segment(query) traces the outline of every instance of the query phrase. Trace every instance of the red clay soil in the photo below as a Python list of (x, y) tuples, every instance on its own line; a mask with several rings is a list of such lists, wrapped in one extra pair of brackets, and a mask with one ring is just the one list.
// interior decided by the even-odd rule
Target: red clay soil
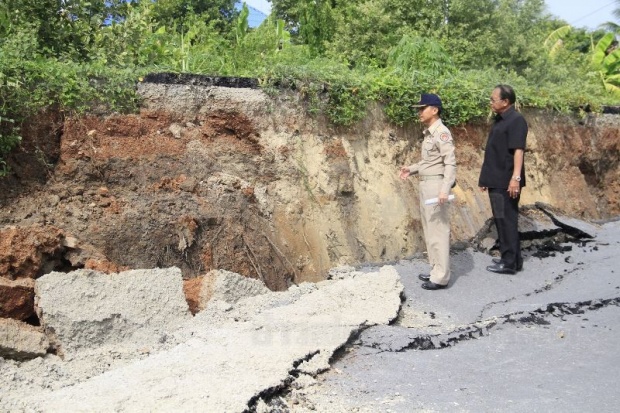
[(271, 227), (257, 208), (253, 188), (237, 177), (249, 175), (267, 181), (275, 175), (270, 169), (271, 159), (261, 159), (261, 150), (252, 122), (242, 115), (222, 113), (189, 119), (175, 118), (165, 113), (144, 112), (136, 115), (92, 116), (68, 119), (60, 129), (57, 118), (47, 114), (38, 119), (42, 126), (25, 129), (23, 147), (8, 158), (11, 175), (0, 180), (0, 251), (0, 276), (4, 278), (1, 285), (0, 316), (25, 320), (31, 316), (32, 298), (32, 288), (8, 283), (19, 278), (35, 279), (51, 271), (68, 271), (79, 268), (92, 268), (108, 272), (130, 269), (178, 266), (186, 281), (214, 269), (226, 269), (249, 277), (262, 279), (271, 290), (286, 290), (293, 275), (269, 237)]

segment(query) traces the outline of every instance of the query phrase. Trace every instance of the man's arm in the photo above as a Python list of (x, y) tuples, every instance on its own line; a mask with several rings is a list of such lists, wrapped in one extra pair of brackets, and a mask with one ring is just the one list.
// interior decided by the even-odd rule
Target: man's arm
[(410, 166), (401, 166), (399, 171), (399, 175), (401, 179), (405, 179), (411, 175), (419, 172), (419, 166), (418, 164), (414, 164)]
[(512, 176), (520, 176), (523, 167), (524, 155), (524, 150), (522, 149), (516, 149), (514, 155), (514, 163), (513, 172)]
[(439, 139), (438, 143), (440, 152), (443, 160), (444, 168), (443, 174), (444, 176), (439, 196), (438, 196), (440, 204), (447, 201), (451, 188), (455, 181), (456, 177), (456, 160), (454, 143), (450, 135), (448, 140)]
[(513, 159), (513, 171), (508, 186), (509, 195), (514, 198), (518, 197), (522, 183), (514, 178), (517, 177), (521, 177), (521, 173), (523, 169), (525, 148), (528, 131), (528, 125), (524, 118), (519, 114), (512, 124), (508, 131), (509, 147), (514, 150)]
[(521, 186), (521, 182), (513, 178), (520, 177), (523, 164), (524, 156), (524, 149), (516, 149), (513, 156), (514, 158), (514, 165), (512, 175), (508, 186), (508, 190), (510, 197), (517, 198), (519, 194)]

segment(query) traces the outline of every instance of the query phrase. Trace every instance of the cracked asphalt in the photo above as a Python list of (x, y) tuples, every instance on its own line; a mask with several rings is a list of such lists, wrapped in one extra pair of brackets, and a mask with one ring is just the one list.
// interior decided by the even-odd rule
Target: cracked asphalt
[(620, 373), (620, 255), (620, 221), (614, 221), (597, 227), (595, 238), (565, 245), (567, 250), (542, 259), (525, 250), (524, 270), (516, 275), (500, 275), (485, 271), (491, 257), (469, 249), (452, 256), (452, 279), (448, 289), (436, 291), (422, 290), (417, 275), (429, 270), (422, 260), (403, 261), (395, 265), (404, 286), (405, 297), (399, 319), (391, 325), (368, 328), (341, 350), (331, 363), (332, 368), (304, 387), (290, 392), (285, 398), (292, 411), (353, 412), (570, 412), (584, 411), (613, 412), (620, 410), (620, 393), (616, 390)]

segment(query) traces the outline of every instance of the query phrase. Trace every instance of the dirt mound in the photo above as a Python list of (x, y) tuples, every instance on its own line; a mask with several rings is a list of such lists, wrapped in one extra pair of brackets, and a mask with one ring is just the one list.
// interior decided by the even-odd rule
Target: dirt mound
[(279, 263), (272, 248), (263, 230), (252, 187), (246, 182), (223, 172), (223, 166), (232, 163), (242, 165), (249, 158), (260, 155), (261, 149), (249, 120), (238, 114), (214, 114), (189, 120), (174, 118), (167, 114), (145, 112), (134, 116), (88, 117), (67, 120), (60, 145), (60, 160), (44, 193), (40, 197), (16, 200), (10, 221), (60, 227), (77, 237), (80, 242), (101, 246), (102, 255), (120, 267), (143, 268), (178, 266), (188, 279), (214, 268), (227, 268), (243, 275), (264, 277), (267, 285), (274, 290), (286, 289), (285, 275), (290, 272)]
[(61, 257), (59, 253), (62, 249), (63, 232), (58, 228), (51, 226), (34, 226), (27, 229), (12, 227), (0, 230), (0, 250), (6, 252), (0, 256), (0, 273), (12, 280), (23, 278), (30, 278), (34, 279), (50, 271), (50, 269), (60, 265)]

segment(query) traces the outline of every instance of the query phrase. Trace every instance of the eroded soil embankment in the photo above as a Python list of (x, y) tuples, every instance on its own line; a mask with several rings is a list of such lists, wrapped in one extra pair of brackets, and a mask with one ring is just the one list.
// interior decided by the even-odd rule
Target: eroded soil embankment
[[(119, 267), (144, 268), (178, 266), (189, 279), (213, 268), (223, 268), (257, 278), (262, 278), (271, 289), (285, 289), (292, 270), (274, 248), (257, 206), (253, 186), (243, 178), (243, 171), (224, 170), (225, 166), (251, 164), (252, 157), (261, 157), (261, 148), (249, 120), (238, 114), (214, 115), (183, 124), (184, 136), (175, 136), (175, 120), (164, 114), (149, 114), (135, 116), (121, 116), (102, 119), (94, 117), (68, 120), (60, 144), (60, 159), (51, 171), (51, 179), (15, 197), (5, 197), (1, 224), (23, 227), (30, 242), (11, 242), (11, 248), (32, 249), (51, 228), (62, 233), (51, 251), (13, 251), (14, 255), (35, 254), (39, 256), (62, 256), (61, 250), (73, 249), (105, 259)], [(27, 269), (18, 270), (9, 263), (2, 273), (18, 278), (25, 276)], [(87, 263), (88, 257), (73, 259), (73, 267), (97, 267), (96, 262)], [(271, 178), (267, 170), (260, 175), (252, 175), (253, 182)], [(73, 246), (62, 246), (64, 236), (77, 239)], [(33, 260), (14, 258), (23, 265)], [(28, 226), (43, 228), (40, 235)], [(33, 267), (42, 267), (42, 262), (32, 262)], [(41, 268), (30, 268), (40, 276)], [(52, 267), (61, 269), (57, 262)]]
[[(329, 268), (342, 264), (392, 262), (424, 250), (417, 204), (416, 180), (398, 181), (397, 167), (419, 160), (419, 127), (413, 124), (400, 129), (389, 124), (378, 109), (371, 109), (366, 119), (348, 129), (336, 128), (306, 114), (302, 97), (290, 93), (271, 99), (258, 90), (178, 85), (145, 84), (140, 86), (145, 100), (141, 114), (74, 118), (63, 121), (56, 115), (46, 114), (25, 126), (23, 147), (8, 158), (13, 174), (0, 181), (0, 222), (3, 244), (0, 266), (4, 290), (18, 292), (18, 298), (31, 302), (31, 295), (21, 284), (53, 270), (66, 271), (80, 267), (115, 272), (133, 268), (179, 267), (187, 281), (212, 269), (223, 269), (261, 280), (272, 290), (284, 290), (292, 283), (322, 279)], [(521, 199), (524, 205), (543, 201), (570, 215), (596, 219), (620, 214), (619, 127), (595, 117), (586, 122), (528, 111), (528, 184)], [(490, 214), (487, 197), (477, 189), (477, 177), (488, 124), (453, 127), (459, 164), (457, 198), (452, 211), (453, 241), (469, 241), (484, 225)]]

